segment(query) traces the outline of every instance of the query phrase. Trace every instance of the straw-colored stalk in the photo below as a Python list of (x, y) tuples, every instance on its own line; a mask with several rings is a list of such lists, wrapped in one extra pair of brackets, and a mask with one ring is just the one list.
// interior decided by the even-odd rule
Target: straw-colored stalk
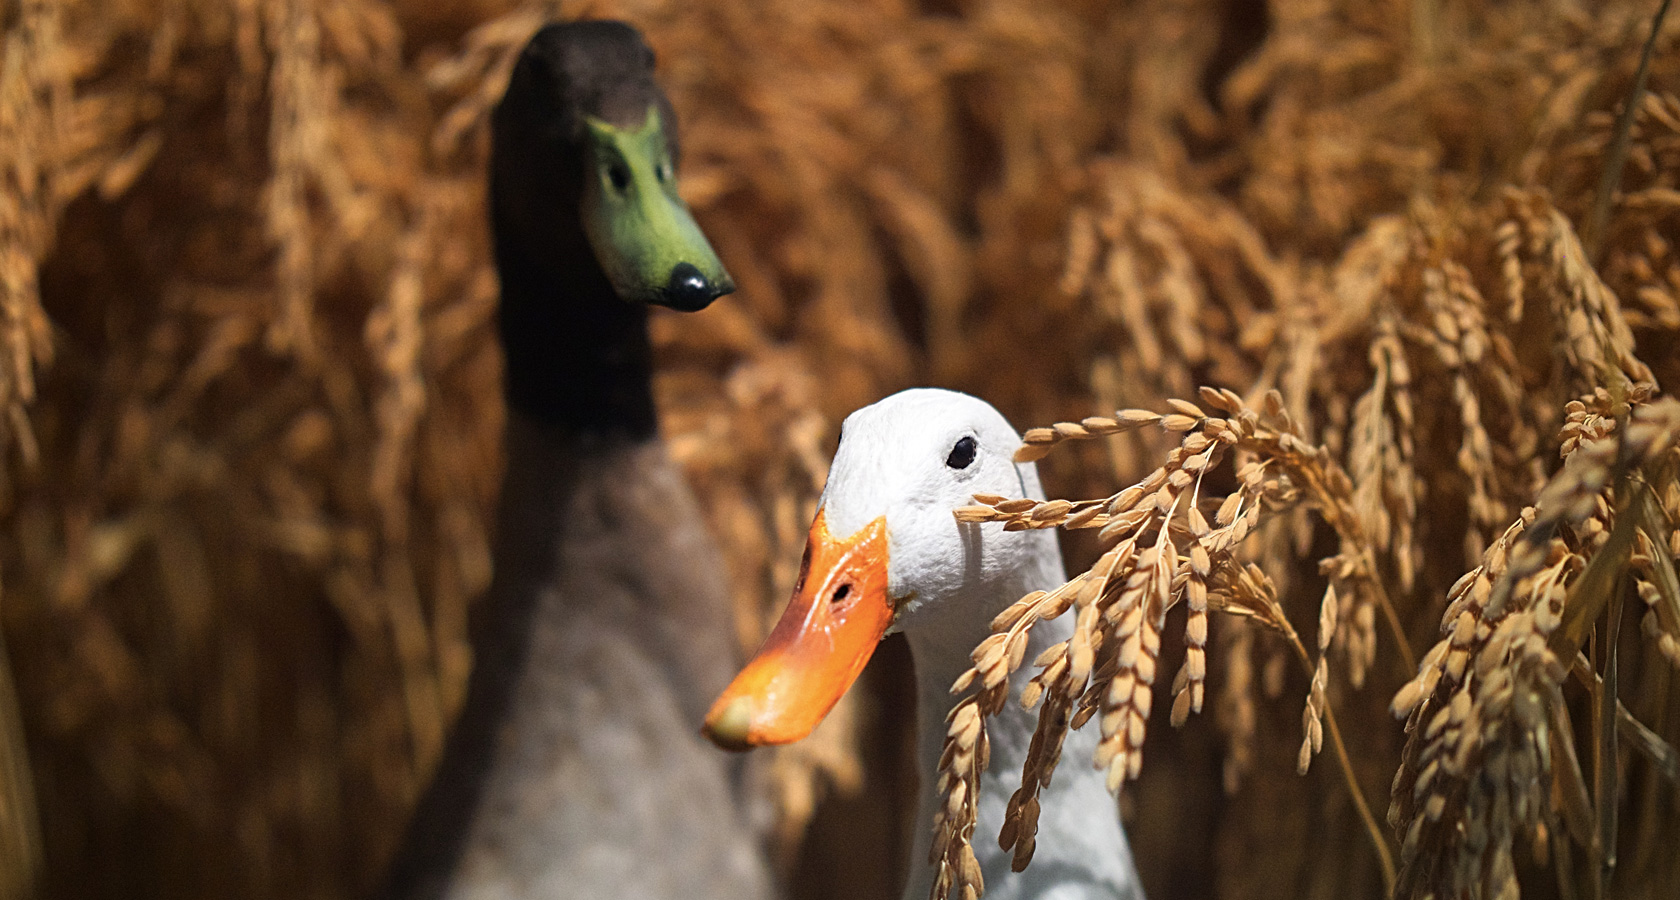
[[(1202, 388), (1199, 404), (1172, 399), (1168, 415), (1135, 410), (1027, 431), (1017, 460), (1039, 459), (1057, 444), (1154, 425), (1181, 438), (1162, 466), (1136, 484), (1102, 500), (1041, 502), (984, 495), (955, 513), (960, 522), (1001, 522), (1006, 530), (1055, 527), (1094, 528), (1107, 548), (1096, 564), (1054, 591), (1030, 593), (993, 620), (993, 636), (974, 650), (975, 665), (952, 686), (955, 693), (980, 686), (954, 719), (939, 783), (948, 801), (937, 821), (935, 900), (977, 889), (968, 843), (977, 810), (973, 781), (979, 755), (966, 752), (976, 716), (993, 715), (1007, 702), (1008, 675), (1021, 665), (1028, 629), (1076, 608), (1074, 636), (1042, 652), (1020, 700), (1028, 709), (1041, 704), (1038, 726), (999, 841), (1015, 851), (1014, 868), (1026, 868), (1034, 850), (1039, 788), (1050, 779), (1068, 730), (1098, 717), (1101, 737), (1093, 764), (1106, 771), (1110, 791), (1139, 775), (1167, 611), (1184, 604), (1186, 657), (1174, 680), (1172, 719), (1176, 726), (1204, 707), (1209, 610), (1248, 617), (1286, 636), (1310, 677), (1297, 769), (1304, 773), (1322, 746), (1327, 720), (1342, 770), (1391, 881), (1390, 851), (1358, 786), (1328, 703), (1329, 653), (1338, 640), (1352, 644), (1350, 670), (1363, 673), (1374, 650), (1375, 606), (1389, 604), (1353, 503), (1353, 484), (1324, 448), (1307, 444), (1276, 391), (1266, 395), (1263, 412), (1249, 408), (1233, 392)], [(1238, 553), (1258, 525), (1296, 508), (1312, 509), (1341, 536), (1341, 550), (1320, 563), (1328, 581), (1320, 609), (1317, 658), (1309, 656), (1262, 573), (1245, 566)], [(1238, 488), (1221, 497), (1207, 489), (1229, 462)], [(1343, 596), (1358, 597), (1349, 626), (1341, 626)]]

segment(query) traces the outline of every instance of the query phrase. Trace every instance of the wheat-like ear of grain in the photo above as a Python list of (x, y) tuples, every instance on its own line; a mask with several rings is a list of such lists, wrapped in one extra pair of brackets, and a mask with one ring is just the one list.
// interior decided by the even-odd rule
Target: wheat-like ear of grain
[[(1531, 507), (1486, 551), (1481, 565), (1467, 573), (1449, 592), (1441, 639), (1391, 704), (1409, 733), (1404, 765), (1396, 775), (1389, 820), (1404, 835), (1401, 895), (1430, 888), (1511, 896), (1518, 890), (1513, 848), (1520, 834), (1544, 845), (1555, 795), (1576, 839), (1597, 847), (1584, 809), (1588, 790), (1581, 777), (1562, 693), (1563, 679), (1599, 614), (1618, 592), (1616, 571), (1631, 571), (1638, 595), (1647, 599), (1646, 634), (1665, 656), (1680, 623), (1674, 612), (1680, 592), (1671, 580), (1678, 548), (1666, 523), (1674, 520), (1680, 401), (1653, 397), (1648, 382), (1613, 393), (1601, 389), (1571, 404), (1561, 435), (1565, 462)], [(1644, 746), (1664, 747), (1660, 738)]]
[[(39, 463), (40, 450), (27, 411), (36, 398), (36, 368), (51, 362), (51, 327), (41, 303), (38, 263), (50, 250), (69, 191), (64, 189), (66, 155), (74, 148), (66, 138), (73, 115), (82, 112), (69, 101), (78, 61), (63, 37), (62, 9), (55, 3), (23, 3), (7, 9), (0, 43), (0, 147), (7, 148), (0, 155), (0, 462), (0, 508), (9, 508), (15, 501), (11, 459), (15, 453), (27, 473)], [(5, 639), (0, 636), (0, 900), (23, 900), (38, 894), (43, 854), (34, 779), (25, 742), (25, 731)], [(7, 571), (8, 589), (15, 572)]]
[[(1073, 637), (1042, 653), (1020, 701), (1040, 712), (1018, 790), (1010, 800), (999, 842), (1013, 853), (1017, 872), (1029, 865), (1035, 845), (1039, 787), (1048, 782), (1068, 731), (1096, 718), (1102, 734), (1092, 764), (1105, 771), (1111, 792), (1138, 776), (1161, 656), (1162, 631), (1168, 609), (1185, 604), (1185, 658), (1173, 684), (1173, 722), (1178, 725), (1205, 703), (1207, 616), (1210, 609), (1252, 619), (1288, 638), (1310, 676), (1299, 765), (1303, 773), (1322, 745), (1328, 721), (1339, 761), (1387, 874), (1393, 875), (1386, 843), (1358, 787), (1328, 704), (1329, 649), (1350, 628), (1338, 627), (1342, 595), (1363, 594), (1368, 600), (1352, 607), (1355, 624), (1368, 634), (1351, 658), (1364, 667), (1373, 648), (1374, 604), (1388, 602), (1375, 578), (1375, 563), (1353, 507), (1352, 483), (1324, 449), (1305, 441), (1274, 391), (1256, 412), (1231, 391), (1203, 388), (1198, 403), (1173, 399), (1166, 414), (1135, 410), (1027, 431), (1016, 459), (1036, 459), (1062, 441), (1088, 439), (1152, 424), (1180, 439), (1157, 470), (1107, 499), (1080, 502), (1008, 500), (984, 494), (955, 514), (963, 521), (1001, 521), (1005, 528), (1094, 527), (1110, 546), (1092, 567), (1051, 592), (1034, 593), (1004, 611), (993, 624), (996, 633), (975, 651), (976, 666), (956, 682), (957, 692), (979, 684), (979, 693), (963, 701), (963, 726), (1000, 708), (1010, 673), (1025, 661), (1010, 650), (1035, 623), (1077, 609)], [(1241, 561), (1237, 551), (1257, 526), (1282, 512), (1310, 505), (1342, 535), (1342, 551), (1322, 562), (1330, 581), (1321, 606), (1317, 659), (1310, 657), (1278, 603), (1266, 575)], [(933, 900), (980, 887), (964, 877), (975, 814), (972, 776), (966, 774), (974, 758), (954, 723), (942, 761), (939, 786), (947, 801), (936, 828), (939, 865)], [(1232, 473), (1239, 489), (1222, 498), (1205, 495), (1207, 477), (1229, 460), (1241, 460)]]
[[(1393, 606), (1379, 578), (1378, 553), (1365, 534), (1352, 482), (1324, 447), (1306, 442), (1275, 392), (1256, 411), (1228, 392), (1204, 388), (1199, 405), (1175, 399), (1166, 415), (1136, 411), (1028, 431), (1019, 456), (1034, 460), (1059, 443), (1116, 433), (1128, 422), (1181, 436), (1159, 469), (1109, 498), (1080, 502), (1012, 500), (985, 494), (955, 514), (963, 521), (997, 521), (1007, 528), (1094, 527), (1111, 543), (1096, 564), (1052, 592), (1035, 592), (1001, 613), (954, 691), (980, 690), (960, 703), (941, 765), (940, 789), (947, 802), (935, 826), (939, 877), (932, 900), (982, 891), (968, 844), (975, 824), (975, 727), (1003, 703), (1009, 674), (1023, 664), (1024, 632), (1038, 622), (1077, 609), (1073, 637), (1041, 653), (1020, 702), (1039, 707), (1038, 725), (999, 839), (1020, 871), (1034, 854), (1040, 786), (1048, 782), (1067, 731), (1097, 717), (1102, 735), (1093, 764), (1107, 772), (1110, 791), (1139, 774), (1166, 611), (1184, 602), (1186, 658), (1174, 682), (1173, 724), (1203, 707), (1208, 610), (1242, 617), (1283, 635), (1309, 677), (1298, 768), (1303, 774), (1328, 735), (1389, 887), (1406, 897), (1432, 886), (1510, 896), (1517, 887), (1511, 848), (1520, 828), (1543, 835), (1553, 776), (1551, 734), (1573, 740), (1558, 714), (1565, 666), (1604, 607), (1609, 566), (1631, 564), (1646, 631), (1661, 656), (1673, 656), (1680, 616), (1675, 500), (1680, 500), (1680, 402), (1655, 396), (1654, 384), (1625, 384), (1619, 392), (1601, 389), (1570, 405), (1561, 435), (1565, 466), (1451, 591), (1441, 639), (1417, 665), (1397, 628), (1397, 645), (1417, 674), (1392, 701), (1411, 735), (1389, 818), (1404, 838), (1402, 870), (1394, 869), (1388, 844), (1364, 797), (1330, 705), (1330, 648), (1353, 625), (1363, 655), (1348, 653), (1350, 683), (1368, 667), (1375, 646), (1371, 609)], [(1268, 575), (1236, 552), (1256, 526), (1294, 508), (1309, 508), (1340, 537), (1339, 551), (1319, 562), (1327, 582), (1319, 605), (1316, 655), (1301, 642)], [(1238, 489), (1221, 498), (1203, 496), (1206, 477), (1228, 459), (1241, 461), (1231, 472)], [(1660, 762), (1674, 755), (1650, 730), (1625, 715), (1630, 733)], [(1340, 598), (1358, 591), (1368, 599), (1352, 606)]]
[[(1074, 704), (1115, 722), (1110, 764), (1132, 767), (1131, 723), (1213, 709), (1212, 729), (1183, 732), (1184, 755), (1147, 750), (1132, 835), (1143, 874), (1193, 871), (1197, 897), (1374, 896), (1379, 875), (1337, 778), (1296, 779), (1292, 764), (1345, 730), (1360, 773), (1402, 769), (1428, 742), (1387, 719), (1387, 703), (1417, 674), (1391, 633), (1429, 648), (1498, 577), (1454, 583), (1469, 568), (1504, 571), (1564, 453), (1614, 434), (1619, 381), (1680, 380), (1680, 61), (1673, 24), (1651, 30), (1651, 0), (1563, 4), (1323, 2), (1106, 4), (1031, 0), (919, 4), (816, 0), (593, 0), (580, 4), (19, 0), (0, 11), (0, 486), (0, 605), (47, 843), (49, 891), (79, 898), (146, 893), (340, 897), (364, 894), (399, 830), (468, 673), (467, 612), (486, 584), (502, 422), (483, 178), (486, 122), (523, 40), (553, 16), (628, 18), (645, 32), (683, 126), (682, 190), (741, 289), (699, 316), (654, 315), (660, 423), (730, 561), (742, 645), (755, 646), (792, 581), (839, 414), (912, 381), (934, 380), (984, 396), (1023, 422), (1145, 406), (1136, 425), (1112, 414), (1052, 432), (1126, 430), (1049, 458), (1048, 485), (1106, 454), (1114, 483), (1011, 518), (1007, 527), (1081, 527), (1111, 550), (1142, 528), (1130, 559), (1055, 600), (1092, 636), (1034, 688), (1047, 706), (1086, 668), (1110, 689)], [(1555, 575), (1586, 600), (1552, 634), (1593, 632), (1546, 706), (1551, 810), (1517, 835), (1523, 889), (1560, 879), (1588, 897), (1608, 825), (1621, 827), (1615, 891), (1680, 894), (1675, 807), (1649, 786), (1676, 770), (1676, 482), (1648, 459), (1625, 501), (1554, 530), (1528, 592)], [(821, 811), (820, 798), (882, 774), (843, 728), (774, 762), (778, 852), (791, 864), (812, 811), (854, 838), (789, 883), (792, 897), (842, 878), (861, 900), (892, 896), (884, 789)], [(1162, 468), (1169, 451), (1213, 436), (1158, 427), (1169, 416), (1230, 416), (1194, 386), (1231, 386), (1256, 411), (1275, 387), (1299, 432), (1346, 471), (1363, 546), (1319, 514), (1314, 486), (1248, 451), (1230, 451), (1203, 476)], [(1449, 896), (1456, 874), (1493, 864), (1493, 845), (1431, 843), (1462, 816), (1452, 775), (1437, 821), (1424, 795), (1415, 895)], [(1172, 612), (1112, 621), (1086, 609), (1118, 601), (1156, 540), (1168, 497)], [(849, 695), (863, 746), (896, 747), (903, 724)], [(1480, 629), (1468, 627), (1430, 664), (1474, 674)], [(1112, 635), (1137, 636), (1131, 684), (1100, 664)], [(1629, 612), (1611, 679), (1602, 626), (1618, 603)], [(1238, 535), (1242, 569), (1217, 567), (1220, 535)], [(1219, 776), (1154, 790), (1211, 757)], [(1466, 750), (1466, 779), (1501, 761)], [(1157, 636), (1154, 695), (1137, 693)], [(25, 815), (7, 846), (36, 845)], [(1631, 92), (1649, 41), (1647, 95)]]

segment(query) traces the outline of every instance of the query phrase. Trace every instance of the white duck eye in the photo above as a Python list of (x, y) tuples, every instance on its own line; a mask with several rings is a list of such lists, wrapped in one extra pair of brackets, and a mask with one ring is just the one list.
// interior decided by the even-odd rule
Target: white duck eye
[(964, 436), (957, 441), (948, 455), (946, 462), (947, 466), (954, 469), (966, 469), (974, 460), (977, 453), (977, 440), (972, 436)]

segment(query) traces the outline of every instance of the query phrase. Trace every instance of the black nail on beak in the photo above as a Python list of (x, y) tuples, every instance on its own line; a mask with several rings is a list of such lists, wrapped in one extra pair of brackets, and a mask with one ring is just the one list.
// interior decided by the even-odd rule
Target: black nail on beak
[(713, 300), (727, 292), (710, 281), (693, 264), (682, 262), (673, 267), (664, 294), (664, 305), (680, 311), (690, 312), (702, 310)]

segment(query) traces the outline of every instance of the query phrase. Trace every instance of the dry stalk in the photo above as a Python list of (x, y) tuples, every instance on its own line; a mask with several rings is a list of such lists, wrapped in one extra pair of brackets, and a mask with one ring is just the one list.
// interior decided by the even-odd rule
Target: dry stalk
[[(1558, 464), (1542, 446), (1566, 417), (1564, 403), (1637, 355), (1669, 387), (1680, 377), (1680, 62), (1673, 25), (1659, 31), (1620, 167), (1605, 164), (1656, 4), (1643, 0), (1575, 4), (1419, 3), (1421, 29), (1380, 3), (1272, 0), (1256, 22), (1249, 3), (1144, 3), (531, 2), (484, 22), (484, 4), (23, 0), (0, 12), (0, 339), (5, 472), (4, 621), (42, 806), (54, 811), (47, 858), (77, 860), (95, 897), (214, 884), (216, 895), (345, 897), (363, 892), (402, 823), (430, 741), (460, 700), (468, 607), (489, 578), (486, 522), (499, 468), (493, 274), (483, 236), (483, 124), (520, 42), (553, 13), (634, 18), (648, 35), (684, 124), (683, 189), (742, 289), (701, 316), (655, 322), (662, 421), (730, 558), (744, 643), (756, 642), (767, 606), (786, 596), (836, 413), (928, 376), (1045, 420), (1091, 406), (1151, 406), (1203, 383), (1282, 388), (1296, 421), (1328, 447), (1354, 481), (1353, 507), (1405, 621), (1432, 620), (1464, 562), (1431, 549), (1473, 529), (1488, 553)], [(1347, 840), (1275, 840), (1306, 819), (1313, 790), (1272, 791), (1264, 776), (1227, 802), (1140, 790), (1134, 848), (1162, 867), (1234, 859), (1200, 888), (1222, 899), (1366, 893), (1376, 865), (1346, 864)], [(1225, 615), (1212, 685), (1179, 666), (1174, 710), (1213, 690), (1228, 781), (1283, 748), (1258, 717), (1296, 654), (1250, 619)], [(1299, 506), (1247, 543), (1304, 636), (1313, 613), (1334, 615), (1325, 739), (1386, 695), (1335, 690), (1356, 655), (1359, 590), (1303, 594), (1312, 517)], [(1675, 652), (1671, 551), (1680, 487), (1650, 466), (1630, 474), (1640, 521), (1624, 552), (1651, 654)], [(1661, 852), (1676, 815), (1659, 791), (1625, 791), (1618, 888), (1673, 896), (1680, 872)], [(1629, 661), (1626, 639), (1620, 694), (1654, 729), (1617, 714), (1624, 747), (1657, 761), (1675, 738), (1667, 671)], [(823, 786), (870, 776), (846, 737), (786, 766), (779, 833), (795, 841)], [(1468, 273), (1490, 341), (1480, 367), (1447, 364), (1423, 284), (1436, 270), (1446, 307), (1467, 301), (1455, 268)], [(1467, 377), (1496, 464), (1486, 490), (1506, 519), (1470, 525), (1455, 374)], [(1565, 822), (1590, 839), (1605, 803), (1586, 789), (1594, 765), (1549, 729)], [(890, 829), (859, 827), (839, 868), (865, 899), (858, 873), (884, 871)], [(1621, 169), (1595, 256), (1568, 252), (1568, 226), (1588, 221), (1602, 176)], [(1165, 455), (1137, 432), (1107, 444), (1125, 484)], [(1192, 600), (1189, 505), (1170, 524), (1176, 596)], [(906, 738), (881, 716), (866, 734), (883, 748)], [(1566, 860), (1573, 828), (1548, 828), (1553, 860)], [(1421, 545), (1407, 592), (1404, 533)], [(299, 365), (298, 338), (311, 339), (319, 365)], [(1400, 346), (1372, 347), (1388, 318)], [(1095, 503), (1069, 503), (1068, 516), (1107, 514)], [(1381, 740), (1358, 763), (1392, 763)], [(1497, 377), (1523, 388), (1513, 406)]]
[[(1453, 403), (1458, 410), (1463, 431), (1456, 462), (1468, 483), (1469, 526), (1465, 535), (1467, 559), (1478, 559), (1487, 538), (1508, 519), (1508, 511), (1495, 494), (1496, 468), (1491, 443), (1480, 413), (1480, 397), (1472, 385), (1472, 374), (1484, 369), (1501, 374), (1505, 367), (1487, 364), (1494, 341), (1482, 316), (1485, 304), (1464, 266), (1451, 261), (1424, 271), (1422, 293), (1428, 326), (1418, 329), (1422, 340), (1449, 373)], [(1506, 402), (1514, 402), (1520, 391), (1505, 378), (1502, 393)]]
[[(61, 7), (51, 1), (10, 4), (0, 22), (0, 146), (7, 148), (0, 156), (0, 509), (14, 502), (11, 456), (15, 450), (25, 472), (37, 465), (40, 451), (27, 411), (36, 398), (36, 369), (51, 358), (51, 328), (41, 302), (37, 263), (50, 250), (66, 197), (62, 187), (66, 129), (71, 113), (72, 50), (65, 46)], [(0, 635), (0, 900), (23, 900), (38, 894), (43, 854), (34, 781), (6, 640)]]
[[(1543, 283), (1559, 328), (1555, 331), (1572, 387), (1578, 389), (1608, 381), (1607, 374), (1616, 370), (1633, 383), (1649, 382), (1653, 378), (1650, 368), (1634, 354), (1635, 343), (1619, 302), (1590, 263), (1578, 236), (1564, 215), (1541, 196), (1510, 189), (1504, 194), (1508, 215), (1523, 235), (1517, 258), (1524, 257), (1549, 273)], [(1510, 230), (1502, 232), (1508, 242)]]
[[(1253, 617), (1288, 636), (1313, 682), (1304, 708), (1299, 770), (1304, 772), (1322, 745), (1327, 721), (1339, 761), (1387, 875), (1393, 876), (1387, 847), (1361, 794), (1328, 706), (1329, 652), (1338, 639), (1346, 643), (1351, 672), (1363, 672), (1374, 652), (1374, 608), (1389, 604), (1354, 507), (1352, 483), (1326, 451), (1306, 442), (1275, 391), (1258, 413), (1232, 392), (1203, 387), (1198, 404), (1174, 398), (1167, 415), (1135, 410), (1027, 431), (1016, 459), (1039, 459), (1054, 445), (1152, 425), (1182, 437), (1161, 466), (1141, 481), (1105, 499), (1072, 503), (975, 495), (977, 505), (956, 510), (959, 521), (1004, 523), (1005, 530), (1055, 527), (1096, 528), (1108, 548), (1093, 566), (1056, 589), (1026, 596), (993, 620), (993, 635), (974, 650), (975, 665), (952, 686), (955, 693), (979, 688), (959, 705), (961, 719), (953, 718), (940, 773), (940, 788), (947, 801), (936, 826), (934, 899), (980, 892), (968, 844), (976, 817), (973, 727), (1003, 707), (1009, 674), (1022, 665), (1027, 631), (1037, 623), (1077, 609), (1074, 634), (1032, 661), (1037, 670), (1019, 699), (1028, 708), (1041, 704), (1037, 726), (1022, 775), (1022, 786), (1010, 800), (999, 842), (1013, 853), (1017, 872), (1032, 858), (1038, 813), (1038, 790), (1051, 778), (1067, 731), (1097, 717), (1101, 736), (1093, 763), (1106, 772), (1110, 791), (1139, 775), (1167, 610), (1184, 603), (1186, 657), (1174, 680), (1172, 720), (1177, 726), (1204, 705), (1209, 609)], [(1340, 536), (1341, 550), (1320, 563), (1329, 583), (1320, 610), (1317, 659), (1310, 658), (1274, 599), (1256, 606), (1230, 600), (1229, 580), (1247, 571), (1236, 554), (1258, 524), (1297, 508), (1312, 508)], [(1223, 498), (1203, 497), (1207, 478), (1231, 459), (1238, 488)], [(1341, 597), (1362, 598), (1346, 610)], [(1352, 627), (1338, 624), (1351, 608)]]
[(1415, 478), (1414, 412), (1410, 370), (1394, 319), (1388, 315), (1379, 319), (1369, 352), (1373, 375), (1371, 387), (1354, 402), (1347, 455), (1354, 485), (1354, 506), (1374, 546), (1390, 548), (1402, 594), (1412, 591), (1421, 552), (1415, 534), (1418, 487)]
[(1650, 62), (1664, 21), (1671, 5), (1670, 0), (1662, 0), (1653, 17), (1649, 33), (1641, 52), (1634, 80), (1619, 113), (1589, 216), (1584, 229), (1589, 258), (1597, 260), (1610, 212), (1612, 200), (1621, 180), (1629, 149), (1633, 122), (1642, 103), (1650, 72)]
[[(1281, 634), (1311, 679), (1312, 685), (1303, 719), (1311, 720), (1320, 716), (1329, 733), (1343, 779), (1377, 855), (1384, 877), (1385, 888), (1391, 891), (1396, 877), (1393, 859), (1388, 843), (1356, 779), (1352, 762), (1333, 711), (1325, 696), (1327, 673), (1321, 645), (1318, 661), (1314, 662), (1278, 602), (1275, 587), (1258, 566), (1251, 563), (1225, 570), (1216, 595), (1219, 611), (1251, 619)], [(1322, 740), (1322, 730), (1315, 721), (1306, 727), (1314, 742)], [(1298, 771), (1304, 774), (1308, 760), (1307, 744), (1303, 743)]]
[[(1560, 691), (1568, 666), (1617, 588), (1619, 572), (1630, 559), (1640, 596), (1649, 600), (1645, 629), (1660, 649), (1677, 634), (1680, 593), (1671, 582), (1675, 552), (1670, 525), (1680, 510), (1673, 500), (1680, 401), (1653, 397), (1654, 387), (1647, 382), (1615, 395), (1602, 389), (1569, 404), (1560, 439), (1565, 463), (1539, 496), (1485, 553), (1481, 565), (1467, 573), (1449, 590), (1441, 640), (1428, 652), (1415, 677), (1393, 698), (1392, 711), (1405, 718), (1408, 739), (1403, 765), (1396, 775), (1389, 820), (1404, 836), (1399, 896), (1479, 894), (1513, 899), (1519, 891), (1512, 850), (1519, 834), (1544, 848), (1561, 817), (1580, 842), (1598, 847), (1585, 807), (1588, 790), (1574, 761), (1573, 740)], [(1557, 765), (1561, 751), (1570, 764)]]

